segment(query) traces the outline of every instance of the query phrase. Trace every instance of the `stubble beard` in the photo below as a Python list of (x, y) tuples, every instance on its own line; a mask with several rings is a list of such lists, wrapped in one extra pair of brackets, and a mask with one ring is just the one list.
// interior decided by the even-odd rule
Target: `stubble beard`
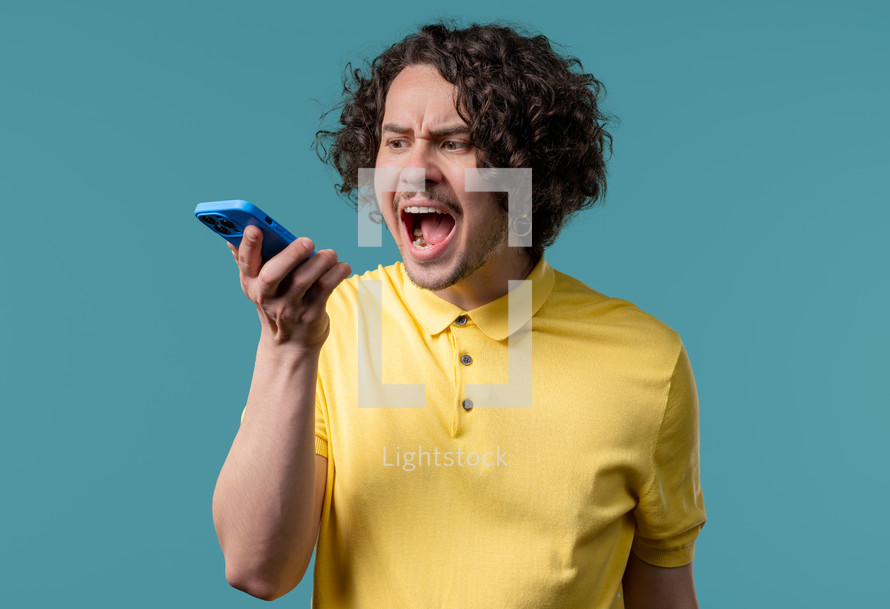
[[(498, 220), (492, 223), (491, 227), (476, 240), (469, 243), (469, 251), (457, 253), (458, 257), (453, 267), (445, 277), (437, 281), (426, 279), (417, 275), (408, 264), (404, 264), (407, 276), (411, 283), (420, 288), (435, 291), (450, 287), (468, 278), (488, 262), (507, 238), (507, 212), (503, 211)], [(462, 217), (457, 201), (449, 196), (434, 192), (430, 192), (425, 195), (431, 200), (441, 203), (454, 213), (456, 221)], [(393, 199), (394, 216), (399, 223), (398, 204), (403, 199), (412, 197), (415, 193), (401, 193)], [(441, 264), (437, 261), (411, 261), (421, 267)], [(405, 248), (409, 247), (406, 242)]]

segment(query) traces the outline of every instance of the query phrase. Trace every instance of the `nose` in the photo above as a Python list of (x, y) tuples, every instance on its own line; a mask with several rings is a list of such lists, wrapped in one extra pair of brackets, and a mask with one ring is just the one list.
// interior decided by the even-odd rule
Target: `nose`
[[(418, 138), (411, 149), (405, 156), (399, 181), (401, 185), (414, 187), (409, 190), (426, 190), (442, 181), (443, 173), (439, 158), (436, 153), (436, 147), (426, 140)], [(424, 188), (419, 188), (421, 179), (421, 172)]]

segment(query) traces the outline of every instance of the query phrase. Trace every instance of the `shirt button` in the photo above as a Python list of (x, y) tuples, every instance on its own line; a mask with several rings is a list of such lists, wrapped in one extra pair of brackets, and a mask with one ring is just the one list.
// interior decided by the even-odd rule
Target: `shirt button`
[(456, 318), (455, 322), (458, 326), (462, 326), (466, 325), (467, 321), (467, 317), (463, 315), (461, 315)]
[(473, 362), (471, 355), (466, 354), (461, 357), (461, 363), (468, 366)]
[(473, 409), (473, 404), (471, 400), (467, 399), (464, 399), (462, 403), (462, 407), (463, 407), (465, 411), (469, 411)]

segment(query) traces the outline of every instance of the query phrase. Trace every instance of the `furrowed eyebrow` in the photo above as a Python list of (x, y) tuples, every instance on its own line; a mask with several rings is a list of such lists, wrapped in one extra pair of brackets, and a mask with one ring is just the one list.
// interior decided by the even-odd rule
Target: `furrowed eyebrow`
[[(457, 125), (453, 125), (430, 131), (430, 135), (437, 137), (445, 137), (455, 135), (469, 135), (469, 128), (465, 125), (459, 124)], [(411, 133), (412, 129), (395, 124), (389, 124), (382, 125), (382, 132), (388, 132), (398, 134), (404, 134)]]
[(410, 132), (411, 130), (407, 128), (399, 126), (395, 124), (386, 124), (382, 126), (382, 132), (390, 132), (398, 134), (405, 134)]
[(445, 137), (455, 135), (469, 135), (469, 130), (467, 126), (462, 124), (460, 125), (456, 125), (444, 127), (443, 128), (430, 131), (431, 135), (438, 137)]

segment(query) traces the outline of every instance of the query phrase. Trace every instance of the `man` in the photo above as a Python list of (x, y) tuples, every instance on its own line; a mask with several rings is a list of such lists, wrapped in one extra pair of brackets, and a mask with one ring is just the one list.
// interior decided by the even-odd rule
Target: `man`
[[(575, 61), (555, 55), (545, 37), (526, 37), (501, 26), (475, 26), (462, 30), (434, 24), (394, 45), (373, 63), (369, 77), (357, 74), (342, 111), (340, 131), (319, 133), (330, 143), (326, 157), (341, 171), (343, 193), (354, 194), (360, 169), (394, 170), (399, 178), (389, 192), (378, 192), (380, 210), (403, 261), (344, 281), (352, 271), (331, 250), (322, 250), (283, 280), (313, 249), (303, 238), (263, 265), (259, 259), (260, 231), (249, 231), (235, 255), (244, 292), (257, 306), (262, 327), (253, 379), (242, 422), (217, 482), (212, 509), (230, 584), (264, 600), (283, 596), (302, 579), (317, 539), (314, 607), (697, 607), (691, 570), (694, 542), (705, 517), (699, 484), (697, 402), (689, 360), (677, 333), (629, 303), (603, 295), (550, 267), (542, 255), (571, 214), (590, 205), (605, 192), (605, 149), (611, 142), (596, 101), (602, 86)], [(525, 200), (469, 188), (466, 177), (479, 168), (532, 168), (533, 194)], [(532, 244), (511, 248), (509, 231), (518, 235), (530, 209)], [(528, 375), (515, 373), (525, 345), (530, 350)], [(419, 393), (397, 393), (392, 386), (422, 387)], [(403, 177), (423, 169), (420, 184)], [(520, 287), (509, 293), (510, 280), (526, 280)]]

